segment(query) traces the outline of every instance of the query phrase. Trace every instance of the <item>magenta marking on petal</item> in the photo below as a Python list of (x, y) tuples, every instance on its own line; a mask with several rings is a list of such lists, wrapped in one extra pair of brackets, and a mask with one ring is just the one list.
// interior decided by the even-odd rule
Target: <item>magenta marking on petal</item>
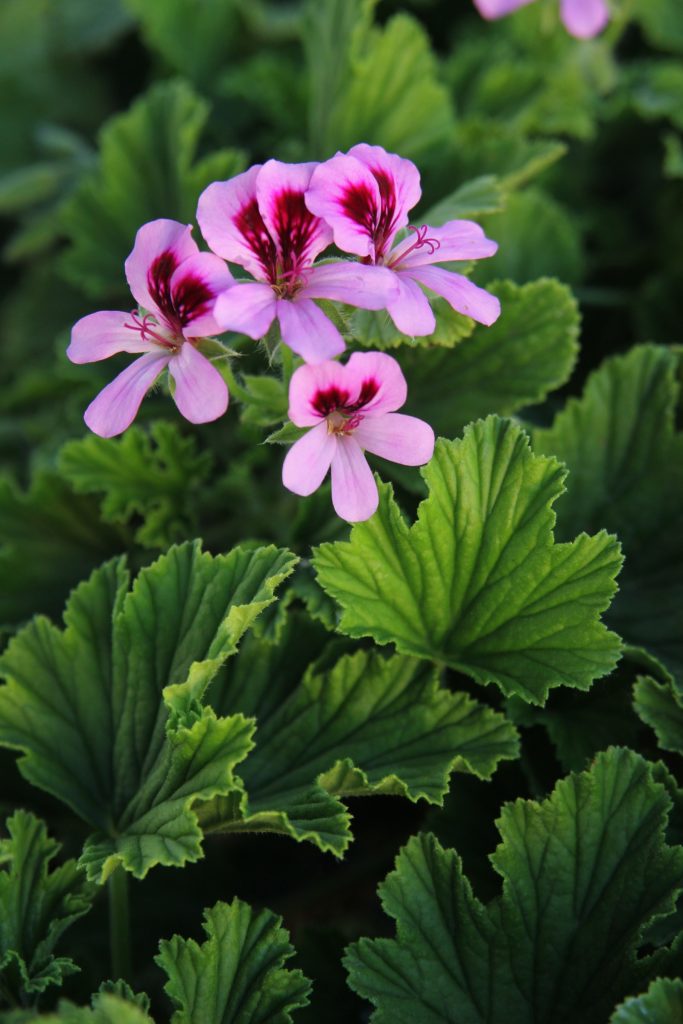
[(180, 280), (174, 289), (172, 297), (172, 304), (173, 310), (182, 328), (193, 320), (209, 312), (215, 296), (212, 290), (206, 282), (197, 276), (189, 274)]
[(234, 218), (233, 222), (242, 235), (245, 241), (257, 259), (269, 281), (275, 282), (277, 274), (277, 253), (275, 244), (269, 233), (261, 215), (255, 196), (246, 203)]
[(349, 400), (349, 392), (334, 386), (332, 386), (324, 390), (317, 390), (311, 401), (312, 408), (322, 416), (327, 416), (345, 407)]
[(368, 378), (363, 381), (357, 397), (352, 401), (349, 391), (333, 385), (325, 389), (318, 389), (311, 400), (312, 408), (323, 417), (331, 417), (329, 423), (330, 433), (347, 434), (353, 431), (359, 425), (363, 418), (361, 411), (378, 393), (380, 385), (374, 378)]
[(376, 197), (366, 183), (358, 182), (348, 185), (341, 198), (341, 204), (346, 214), (368, 232), (373, 240), (375, 252), (375, 261), (379, 261), (384, 254), (387, 245), (395, 232), (396, 196), (395, 181), (382, 167), (371, 167), (370, 169), (377, 182), (380, 196), (380, 206), (377, 208)]
[[(197, 275), (189, 274), (184, 277), (172, 288), (171, 279), (180, 264), (175, 253), (171, 250), (167, 250), (155, 258), (148, 271), (147, 280), (150, 294), (167, 324), (175, 334), (182, 335), (183, 328), (194, 319), (209, 312), (211, 301), (215, 298), (212, 290), (206, 282)], [(140, 327), (143, 338), (146, 329), (149, 335), (163, 344), (169, 343), (154, 335), (146, 326), (147, 316)]]
[(170, 285), (171, 278), (178, 265), (178, 260), (174, 250), (166, 250), (157, 256), (150, 265), (147, 274), (147, 281), (149, 293), (161, 312), (165, 315), (172, 312), (172, 303)]
[(286, 279), (297, 275), (301, 267), (305, 266), (310, 262), (308, 254), (319, 220), (307, 207), (304, 201), (304, 194), (302, 190), (284, 189), (275, 197), (273, 214), (279, 243), (282, 268), (280, 276)]

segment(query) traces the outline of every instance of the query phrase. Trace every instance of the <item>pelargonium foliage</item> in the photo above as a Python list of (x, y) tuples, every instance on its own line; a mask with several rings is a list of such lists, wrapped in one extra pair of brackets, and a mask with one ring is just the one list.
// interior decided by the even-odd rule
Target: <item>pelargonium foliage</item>
[(2, 0), (0, 180), (2, 358), (0, 362), (0, 1024), (676, 1024), (683, 1009), (683, 456), (680, 320), (683, 220), (683, 5), (681, 0), (489, 0), (382, 3), (378, 0)]

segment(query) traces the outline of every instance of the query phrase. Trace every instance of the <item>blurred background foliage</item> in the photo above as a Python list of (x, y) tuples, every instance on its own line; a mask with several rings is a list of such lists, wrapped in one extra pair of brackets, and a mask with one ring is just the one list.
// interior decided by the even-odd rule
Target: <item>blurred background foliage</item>
[[(321, 159), (362, 139), (399, 152), (419, 164), (423, 185), (422, 214), (475, 217), (501, 245), (497, 256), (476, 268), (475, 280), (499, 289), (510, 315), (488, 334), (462, 318), (439, 317), (440, 344), (416, 347), (382, 334), (414, 386), (411, 408), (454, 437), (469, 419), (490, 412), (517, 413), (544, 429), (569, 394), (581, 394), (587, 374), (607, 357), (646, 341), (678, 342), (683, 274), (683, 25), (679, 0), (613, 0), (614, 19), (603, 36), (580, 45), (560, 29), (555, 0), (543, 0), (498, 23), (482, 22), (468, 0), (4, 0), (0, 5), (0, 88), (3, 142), (0, 153), (0, 638), (38, 611), (58, 617), (71, 587), (108, 556), (125, 551), (138, 567), (173, 542), (200, 534), (209, 550), (220, 551), (243, 539), (273, 540), (306, 555), (311, 544), (347, 533), (332, 513), (326, 488), (302, 502), (280, 486), (281, 446), (262, 442), (281, 423), (287, 400), (262, 348), (235, 338), (237, 366), (248, 401), (234, 400), (226, 418), (198, 429), (184, 422), (161, 392), (144, 401), (137, 425), (116, 442), (85, 435), (82, 410), (115, 371), (111, 364), (72, 367), (64, 355), (72, 322), (88, 312), (130, 304), (122, 266), (140, 224), (160, 216), (193, 221), (197, 197), (206, 184), (273, 156), (290, 161)], [(171, 923), (164, 905), (165, 874), (146, 881), (151, 933), (136, 935), (138, 961), (150, 961), (158, 936), (198, 917), (194, 908), (234, 894), (283, 911), (311, 975), (325, 977), (328, 1008), (301, 1012), (297, 1020), (352, 1020), (359, 1002), (344, 986), (337, 955), (344, 936), (375, 933), (383, 926), (373, 892), (403, 838), (421, 821), (419, 809), (393, 805), (389, 815), (359, 808), (356, 832), (364, 839), (342, 865), (322, 866), (320, 855), (274, 838), (260, 839), (257, 863), (248, 836), (232, 841), (227, 878), (225, 843), (207, 846), (207, 862), (185, 869)], [(488, 844), (500, 799), (526, 790), (525, 763), (501, 768), (495, 792), (475, 780), (460, 781), (457, 802), (465, 807), (493, 806), (469, 836), (457, 835), (466, 862)], [(24, 800), (59, 829), (62, 812), (45, 796), (30, 794), (2, 752), (0, 770), (9, 781), (0, 797), (9, 807)], [(82, 993), (87, 993), (103, 946), (96, 914), (73, 929), (85, 967)], [(417, 473), (392, 471), (404, 505), (411, 510), (421, 493)], [(560, 770), (544, 731), (531, 727), (529, 744), (547, 754), (548, 784)], [(350, 324), (350, 339), (376, 343), (387, 324)], [(619, 723), (630, 742), (641, 726), (619, 697)], [(577, 307), (566, 286), (531, 283), (552, 276), (572, 288), (583, 320), (579, 350)], [(450, 837), (448, 810), (433, 827)], [(66, 848), (77, 853), (81, 837), (73, 832)], [(316, 604), (303, 577), (298, 591)]]

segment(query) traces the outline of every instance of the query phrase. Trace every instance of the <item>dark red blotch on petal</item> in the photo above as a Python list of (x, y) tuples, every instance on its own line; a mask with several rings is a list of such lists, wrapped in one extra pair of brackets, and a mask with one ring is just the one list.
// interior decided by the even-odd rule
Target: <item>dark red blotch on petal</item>
[(304, 194), (302, 190), (284, 189), (275, 198), (273, 208), (274, 221), (284, 274), (296, 271), (309, 263), (307, 252), (319, 219), (308, 210), (304, 201)]
[(257, 258), (264, 272), (269, 280), (274, 280), (276, 276), (277, 253), (275, 244), (269, 233), (261, 215), (256, 198), (254, 196), (239, 212), (234, 218), (234, 223), (244, 238), (247, 244)]
[(327, 416), (335, 412), (339, 412), (343, 415), (349, 415), (359, 411), (373, 399), (379, 390), (379, 384), (373, 377), (364, 380), (357, 398), (353, 401), (350, 400), (350, 395), (348, 391), (333, 385), (326, 389), (319, 389), (315, 394), (311, 403), (314, 409), (322, 416)]
[(372, 168), (371, 172), (376, 179), (380, 195), (380, 206), (377, 208), (376, 197), (370, 188), (363, 182), (349, 185), (341, 197), (341, 204), (347, 216), (366, 229), (372, 238), (375, 249), (375, 258), (379, 259), (384, 253), (386, 244), (393, 234), (396, 208), (396, 193), (394, 179), (381, 168)]
[(148, 271), (147, 278), (149, 292), (169, 326), (178, 333), (182, 333), (182, 329), (198, 316), (207, 312), (211, 302), (215, 297), (211, 288), (199, 277), (189, 274), (178, 282), (174, 290), (171, 289), (171, 278), (179, 265), (176, 254), (171, 250), (167, 250), (155, 258)]

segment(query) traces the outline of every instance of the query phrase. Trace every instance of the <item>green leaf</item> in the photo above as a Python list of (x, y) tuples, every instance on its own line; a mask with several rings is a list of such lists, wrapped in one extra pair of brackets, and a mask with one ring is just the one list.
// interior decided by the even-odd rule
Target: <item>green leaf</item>
[(379, 889), (385, 911), (397, 921), (396, 939), (362, 939), (348, 948), (346, 960), (351, 988), (374, 1003), (373, 1024), (530, 1024), (603, 1024), (616, 1002), (675, 964), (675, 954), (638, 955), (643, 930), (656, 916), (671, 912), (683, 883), (683, 849), (665, 844), (664, 831), (671, 802), (665, 788), (653, 780), (650, 765), (630, 750), (613, 748), (597, 757), (590, 771), (564, 778), (543, 803), (520, 800), (504, 805), (498, 825), (502, 841), (490, 858), (503, 883), (502, 894), (484, 906), (473, 893), (456, 852), (444, 850), (429, 833), (412, 838), (397, 859), (396, 868)]
[(452, 348), (465, 338), (469, 337), (475, 328), (475, 322), (470, 318), (456, 311), (442, 298), (434, 297), (430, 300), (436, 323), (434, 332), (428, 336), (414, 338), (401, 333), (391, 319), (387, 311), (355, 310), (351, 318), (350, 333), (352, 339), (365, 347), (384, 350), (404, 346), (411, 347), (421, 352), (428, 346), (440, 346), (444, 348)]
[(10, 478), (0, 476), (0, 577), (3, 581), (0, 590), (0, 623), (16, 625), (37, 611), (58, 613), (70, 589), (97, 564), (121, 549), (121, 537), (117, 531), (98, 522), (97, 507), (92, 499), (76, 495), (58, 475), (48, 471), (40, 471), (35, 476), (28, 491), (21, 492)]
[(499, 248), (496, 255), (477, 264), (477, 283), (484, 284), (497, 278), (509, 278), (520, 284), (545, 276), (552, 276), (571, 284), (580, 280), (583, 273), (583, 259), (581, 239), (577, 225), (569, 210), (538, 188), (531, 188), (510, 196), (503, 213), (482, 218), (482, 224), (487, 234), (498, 242)]
[(301, 971), (287, 969), (282, 965), (295, 954), (287, 931), (281, 927), (282, 919), (266, 909), (256, 912), (247, 904), (235, 898), (231, 904), (219, 903), (204, 912), (204, 929), (208, 938), (201, 944), (175, 936), (160, 943), (160, 952), (155, 960), (169, 977), (164, 989), (177, 1007), (171, 1024), (290, 1024), (293, 1010), (307, 1005), (311, 984)]
[(419, 507), (417, 521), (410, 528), (402, 517), (388, 485), (380, 485), (380, 509), (369, 521), (353, 526), (350, 541), (321, 545), (312, 559), (321, 585), (343, 607), (339, 630), (353, 637), (371, 636), (379, 643), (395, 643), (398, 651), (450, 665), (484, 684), (494, 681), (508, 695), (515, 694), (532, 703), (543, 703), (551, 687), (565, 685), (583, 689), (616, 666), (620, 650), (619, 639), (599, 621), (615, 590), (614, 578), (622, 563), (618, 543), (604, 532), (592, 537), (583, 534), (570, 544), (554, 544), (552, 504), (563, 490), (564, 470), (555, 460), (532, 455), (525, 433), (512, 422), (492, 417), (467, 427), (462, 441), (438, 440), (433, 460), (421, 471), (431, 494)]
[(683, 702), (670, 682), (660, 682), (648, 676), (638, 678), (634, 690), (634, 707), (640, 719), (655, 731), (659, 748), (683, 754)]
[(172, 218), (185, 222), (193, 221), (199, 192), (215, 178), (228, 178), (242, 169), (243, 159), (238, 151), (226, 150), (197, 161), (196, 156), (200, 138), (208, 116), (208, 105), (183, 81), (160, 82), (138, 99), (128, 111), (109, 120), (101, 131), (99, 164), (79, 185), (63, 209), (63, 226), (71, 243), (62, 260), (63, 272), (74, 284), (94, 296), (127, 295), (122, 265), (132, 247), (139, 226), (158, 217)]
[(203, 826), (222, 831), (280, 831), (299, 840), (307, 839), (340, 857), (350, 842), (349, 817), (341, 798), (386, 793), (441, 805), (453, 770), (490, 778), (500, 760), (517, 757), (517, 737), (514, 728), (499, 714), (475, 702), (463, 693), (452, 693), (440, 687), (435, 671), (413, 660), (396, 656), (386, 660), (376, 653), (359, 652), (341, 658), (329, 671), (321, 672), (313, 664), (294, 688), (303, 670), (296, 664), (288, 671), (289, 663), (309, 642), (299, 629), (286, 635), (276, 663), (279, 671), (269, 670), (267, 660), (261, 673), (249, 674), (249, 687), (230, 677), (214, 700), (221, 711), (238, 711), (256, 715), (258, 744), (240, 769), (247, 795), (238, 809), (232, 801), (217, 801), (199, 812)]
[(283, 381), (270, 375), (244, 375), (243, 380), (243, 385), (249, 397), (245, 401), (241, 414), (242, 421), (260, 426), (267, 426), (280, 422), (287, 417), (288, 401), (287, 394)]
[(197, 703), (207, 685), (259, 613), (272, 602), (274, 589), (293, 569), (294, 557), (275, 548), (240, 549), (215, 557), (202, 552), (198, 542), (175, 547), (140, 573), (130, 594), (123, 560), (108, 562), (74, 591), (67, 605), (62, 632), (40, 617), (15, 636), (0, 660), (0, 671), (8, 681), (0, 690), (0, 744), (23, 751), (18, 765), (27, 779), (70, 805), (97, 832), (87, 841), (82, 860), (90, 877), (103, 882), (118, 863), (142, 878), (153, 864), (180, 865), (201, 856), (201, 835), (192, 806), (196, 801), (241, 789), (232, 769), (250, 750), (253, 725), (240, 715), (224, 720)]
[(632, 7), (633, 17), (639, 22), (647, 38), (653, 46), (678, 53), (683, 53), (683, 21), (679, 3), (675, 0), (636, 0)]
[(658, 345), (634, 347), (628, 354), (608, 359), (588, 380), (582, 398), (569, 400), (550, 428), (534, 431), (534, 449), (558, 456), (570, 469), (571, 486), (558, 505), (558, 534), (563, 538), (602, 527), (615, 532), (622, 542), (626, 558), (619, 594), (608, 614), (608, 621), (632, 646), (645, 648), (683, 681), (683, 586), (679, 569), (683, 558), (683, 434), (675, 432), (675, 413), (679, 389), (676, 377), (678, 361), (676, 353)]
[(104, 493), (101, 508), (102, 519), (110, 523), (127, 523), (135, 516), (142, 516), (144, 521), (135, 532), (135, 540), (144, 546), (162, 548), (194, 532), (196, 507), (201, 490), (206, 484), (212, 465), (211, 454), (198, 452), (196, 440), (192, 437), (183, 437), (176, 426), (165, 421), (152, 423), (149, 433), (136, 426), (130, 427), (120, 439), (104, 439), (92, 434), (66, 444), (60, 451), (59, 470), (78, 493)]
[(61, 846), (49, 838), (44, 823), (21, 809), (6, 821), (9, 838), (0, 840), (0, 1006), (5, 999), (17, 1004), (33, 1003), (50, 985), (61, 985), (64, 977), (80, 970), (70, 958), (54, 956), (54, 949), (65, 930), (89, 910), (94, 896), (94, 889), (72, 859), (50, 872), (48, 868)]
[(683, 981), (679, 979), (658, 978), (652, 982), (645, 994), (626, 999), (622, 1005), (617, 1008), (611, 1017), (609, 1024), (681, 1024), (683, 1020)]
[[(23, 1024), (23, 1021), (38, 1021), (44, 1024), (153, 1024), (152, 1019), (144, 1009), (114, 994), (103, 993), (93, 996), (91, 1007), (79, 1007), (65, 1000), (61, 1000), (56, 1011), (46, 1015), (23, 1017), (16, 1017), (16, 1024)], [(15, 1019), (11, 1016), (5, 1024), (15, 1024)]]
[(439, 226), (453, 219), (471, 219), (484, 215), (503, 211), (505, 204), (505, 193), (501, 184), (495, 175), (485, 175), (467, 182), (419, 216), (420, 221), (433, 226)]
[[(334, 1), (323, 5), (311, 3), (304, 31), (304, 43), (308, 58), (313, 108), (311, 120), (313, 149), (317, 156), (326, 157), (366, 139), (413, 160), (444, 140), (453, 127), (453, 114), (448, 90), (438, 79), (437, 64), (427, 35), (420, 23), (406, 14), (396, 14), (381, 28), (372, 26), (370, 18), (374, 5)], [(327, 66), (330, 49), (337, 51)]]
[(492, 412), (508, 415), (530, 404), (542, 401), (548, 393), (566, 382), (571, 375), (578, 353), (579, 314), (576, 302), (568, 288), (555, 280), (543, 279), (521, 286), (508, 282), (493, 283), (488, 289), (501, 299), (502, 312), (498, 321), (490, 327), (476, 325), (471, 335), (451, 351), (426, 347), (414, 352), (404, 349), (397, 355), (410, 385), (405, 411), (427, 420), (438, 434), (449, 437), (457, 436), (467, 424)]

